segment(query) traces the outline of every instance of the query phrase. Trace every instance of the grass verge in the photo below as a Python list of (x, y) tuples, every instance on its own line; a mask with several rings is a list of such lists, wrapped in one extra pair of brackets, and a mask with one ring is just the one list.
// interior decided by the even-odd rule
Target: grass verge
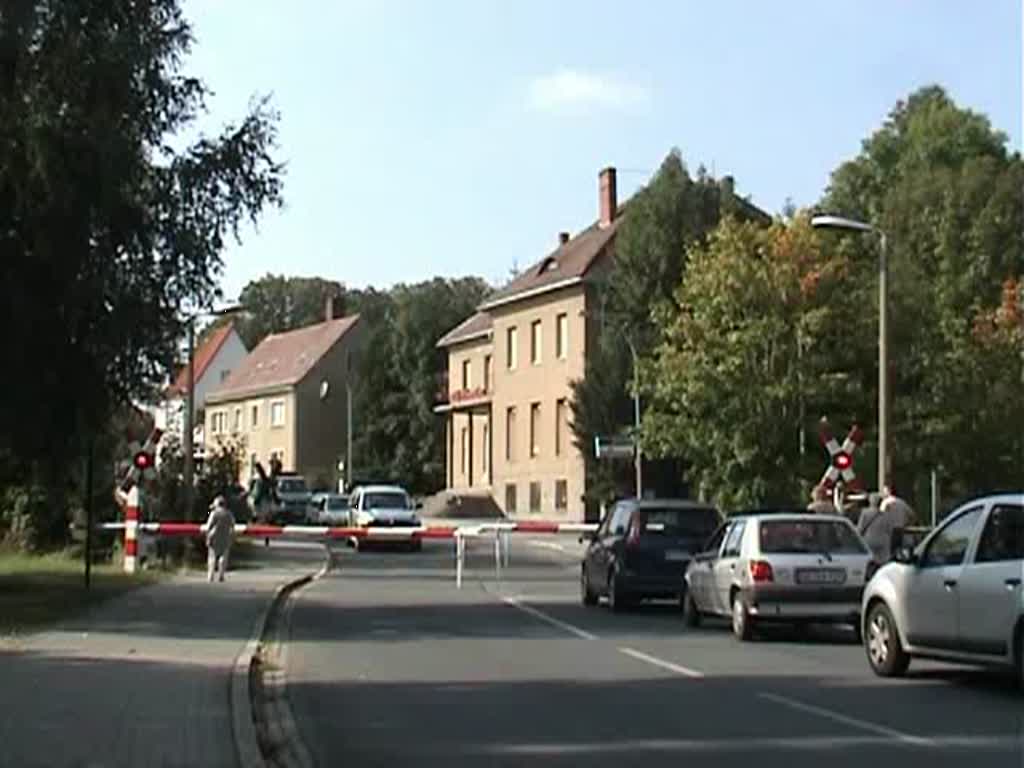
[(145, 572), (133, 575), (125, 574), (114, 564), (95, 564), (92, 569), (91, 589), (86, 590), (84, 584), (84, 566), (82, 560), (67, 552), (35, 555), (0, 550), (0, 637), (25, 634), (57, 621), (78, 615), (99, 603), (130, 590), (152, 583), (161, 576), (158, 572)]

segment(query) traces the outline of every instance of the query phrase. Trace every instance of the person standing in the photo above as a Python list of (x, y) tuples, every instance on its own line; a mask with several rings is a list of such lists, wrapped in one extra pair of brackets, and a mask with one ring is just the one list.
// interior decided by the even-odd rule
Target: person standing
[(224, 582), (228, 558), (234, 535), (235, 520), (228, 506), (224, 496), (218, 496), (213, 503), (206, 525), (206, 540), (208, 551), (208, 581), (212, 582), (216, 571), (219, 581)]
[(824, 486), (819, 484), (813, 489), (811, 503), (807, 506), (807, 511), (818, 514), (836, 514), (837, 511), (832, 501), (830, 500), (828, 491)]
[(910, 505), (896, 494), (896, 490), (891, 481), (883, 486), (880, 508), (888, 519), (891, 527), (891, 549), (894, 551), (902, 541), (904, 531), (912, 522), (914, 518), (914, 512)]
[(869, 493), (867, 506), (862, 510), (857, 523), (857, 528), (871, 551), (876, 562), (883, 565), (891, 559), (892, 549), (892, 528), (890, 520), (880, 507), (882, 497), (878, 492)]

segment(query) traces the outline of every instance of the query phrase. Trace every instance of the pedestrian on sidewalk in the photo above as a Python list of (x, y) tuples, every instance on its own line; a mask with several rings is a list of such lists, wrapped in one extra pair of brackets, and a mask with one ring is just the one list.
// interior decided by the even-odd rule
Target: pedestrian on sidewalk
[(819, 514), (836, 514), (837, 511), (829, 496), (828, 490), (821, 483), (813, 489), (811, 502), (807, 508), (808, 512)]
[(902, 545), (904, 531), (914, 520), (915, 514), (910, 505), (896, 494), (896, 489), (891, 479), (883, 486), (882, 493), (881, 510), (889, 519), (892, 529), (890, 534), (892, 539), (891, 548), (895, 550)]
[(208, 549), (208, 581), (212, 582), (216, 571), (220, 582), (224, 582), (229, 552), (234, 535), (235, 520), (228, 506), (224, 496), (218, 496), (213, 503), (206, 525), (206, 541)]

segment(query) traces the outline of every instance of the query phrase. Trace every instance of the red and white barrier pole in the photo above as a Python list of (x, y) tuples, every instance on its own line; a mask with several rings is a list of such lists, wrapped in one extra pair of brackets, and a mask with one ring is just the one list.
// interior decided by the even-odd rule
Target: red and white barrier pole
[(124, 546), (124, 572), (131, 574), (136, 573), (138, 557), (138, 532), (140, 517), (140, 496), (137, 484), (128, 491), (125, 507)]

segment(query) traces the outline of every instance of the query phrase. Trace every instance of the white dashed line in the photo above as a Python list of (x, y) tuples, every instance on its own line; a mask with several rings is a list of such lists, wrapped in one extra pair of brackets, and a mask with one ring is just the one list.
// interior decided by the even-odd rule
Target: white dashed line
[(557, 551), (564, 554), (569, 554), (568, 550), (563, 545), (553, 542), (537, 540), (528, 540), (528, 543), (533, 546), (550, 550)]
[(591, 633), (555, 618), (537, 609), (523, 603), (514, 597), (502, 596), (502, 601), (532, 616), (572, 634), (582, 639), (589, 640), (594, 640), (598, 638)]
[(702, 672), (680, 665), (649, 655), (628, 647), (618, 647), (620, 652), (633, 658), (689, 678), (703, 678), (704, 674)]
[(758, 693), (760, 698), (807, 713), (814, 714), (832, 721), (878, 735), (885, 736), (907, 744), (918, 746), (933, 746), (932, 740), (927, 738), (915, 736), (874, 723), (845, 715), (835, 711), (807, 704), (787, 697), (769, 693)]

